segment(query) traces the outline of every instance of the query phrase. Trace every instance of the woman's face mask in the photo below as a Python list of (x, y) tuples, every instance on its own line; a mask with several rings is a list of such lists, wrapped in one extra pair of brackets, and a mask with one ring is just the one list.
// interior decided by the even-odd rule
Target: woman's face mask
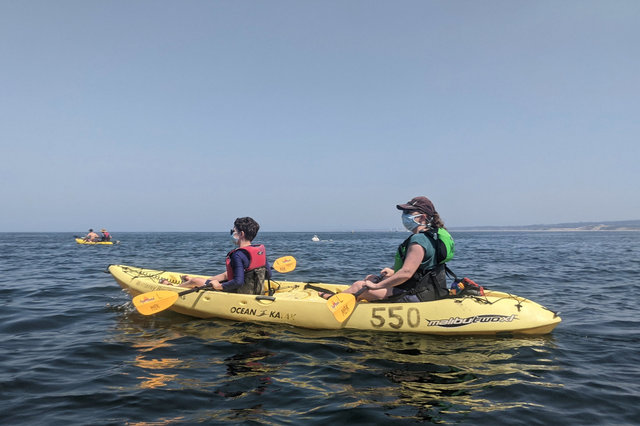
[(420, 226), (420, 223), (416, 222), (416, 218), (417, 218), (421, 215), (411, 215), (413, 214), (407, 212), (403, 212), (402, 215), (402, 222), (406, 229), (412, 232), (419, 226)]

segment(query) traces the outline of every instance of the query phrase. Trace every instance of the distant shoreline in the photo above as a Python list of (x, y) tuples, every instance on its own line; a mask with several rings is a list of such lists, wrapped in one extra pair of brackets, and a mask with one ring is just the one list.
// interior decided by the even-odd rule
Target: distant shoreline
[(529, 231), (554, 232), (590, 232), (613, 231), (640, 231), (640, 220), (630, 220), (626, 221), (583, 222), (570, 223), (540, 224), (521, 226), (468, 226), (456, 228), (452, 227), (451, 229), (457, 231)]
[[(635, 232), (640, 231), (640, 220), (628, 220), (626, 221), (582, 222), (547, 224), (540, 224), (517, 226), (476, 226), (446, 227), (453, 232)], [(405, 229), (393, 228), (395, 229), (370, 229), (348, 230), (281, 231), (276, 231), (264, 230), (263, 233), (297, 233), (301, 234), (344, 233), (381, 232), (408, 233)], [(113, 231), (116, 233), (125, 233), (129, 232), (134, 233), (140, 232), (155, 233), (225, 233), (228, 231), (168, 231), (148, 230), (146, 231)], [(68, 233), (73, 234), (73, 231), (0, 231), (0, 233)], [(76, 230), (75, 234), (79, 234)]]
[(567, 228), (532, 229), (512, 228), (468, 228), (447, 228), (453, 232), (636, 232), (640, 231), (640, 228), (626, 228), (604, 229), (589, 229)]

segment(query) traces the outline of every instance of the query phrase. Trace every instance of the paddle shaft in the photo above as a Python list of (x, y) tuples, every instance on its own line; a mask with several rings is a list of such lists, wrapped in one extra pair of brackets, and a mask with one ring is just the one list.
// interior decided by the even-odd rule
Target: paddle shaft
[(178, 296), (182, 296), (188, 294), (209, 288), (213, 288), (212, 287), (209, 283), (209, 285), (198, 286), (178, 293)]
[(356, 298), (363, 293), (368, 290), (369, 290), (369, 287), (365, 285), (362, 288), (355, 293), (354, 292), (354, 297), (356, 297)]
[(304, 287), (306, 290), (307, 288), (309, 289), (333, 295), (336, 293), (332, 291), (325, 288), (314, 286), (314, 285), (310, 283), (306, 283)]
[[(307, 289), (307, 288), (313, 290), (333, 295), (338, 294), (328, 289), (316, 286), (310, 283), (306, 283), (304, 288)], [(352, 295), (355, 297), (359, 296), (361, 294), (365, 291), (369, 289), (369, 287), (368, 286), (364, 286), (354, 294)], [(343, 294), (347, 294), (349, 293), (345, 293)]]

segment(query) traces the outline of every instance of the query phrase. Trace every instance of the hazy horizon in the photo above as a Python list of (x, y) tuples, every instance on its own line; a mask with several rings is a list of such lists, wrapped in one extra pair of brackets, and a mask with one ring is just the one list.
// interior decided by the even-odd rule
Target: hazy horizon
[(326, 232), (337, 229), (398, 229), (402, 226), (396, 205), (419, 195), (429, 196), (448, 227), (501, 226), (640, 217), (640, 146), (640, 55), (636, 54), (640, 37), (640, 2), (583, 0), (519, 2), (493, 0), (449, 2), (414, 0), (399, 2), (342, 1), (298, 2), (287, 0), (230, 2), (149, 0), (96, 2), (92, 1), (0, 1), (0, 75), (4, 83), (0, 108), (0, 200), (0, 231), (84, 229), (191, 231), (228, 230), (236, 217), (253, 216), (265, 230)]
[[(542, 224), (512, 225), (489, 225), (463, 226), (459, 227), (453, 226), (447, 226), (449, 229), (462, 231), (466, 229), (470, 230), (484, 228), (522, 228), (538, 226), (543, 227), (547, 226), (582, 225), (599, 224), (606, 225), (623, 224), (631, 222), (631, 226), (640, 226), (640, 219), (638, 220), (604, 221), (570, 222)], [(311, 234), (330, 233), (375, 232), (409, 232), (400, 227), (385, 229), (380, 228), (362, 229), (330, 229), (322, 231), (306, 230), (278, 230), (260, 229), (259, 233), (281, 233), (286, 232)], [(229, 230), (202, 230), (198, 231), (188, 230), (174, 230), (170, 231), (157, 229), (158, 230), (116, 230), (108, 229), (111, 234), (126, 233), (143, 233), (147, 232), (152, 233), (219, 233), (226, 234)], [(0, 231), (0, 233), (65, 233), (74, 234), (78, 236), (83, 236), (86, 231), (52, 231)], [(93, 228), (95, 232), (99, 232), (99, 228)]]

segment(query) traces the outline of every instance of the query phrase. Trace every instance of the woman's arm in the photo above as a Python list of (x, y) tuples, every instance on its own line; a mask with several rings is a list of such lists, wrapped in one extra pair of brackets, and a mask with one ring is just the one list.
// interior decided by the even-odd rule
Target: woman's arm
[(416, 243), (409, 246), (405, 260), (401, 269), (389, 276), (384, 277), (379, 283), (372, 283), (368, 281), (365, 284), (371, 289), (391, 288), (402, 284), (411, 278), (417, 271), (424, 258), (425, 250), (422, 246)]

